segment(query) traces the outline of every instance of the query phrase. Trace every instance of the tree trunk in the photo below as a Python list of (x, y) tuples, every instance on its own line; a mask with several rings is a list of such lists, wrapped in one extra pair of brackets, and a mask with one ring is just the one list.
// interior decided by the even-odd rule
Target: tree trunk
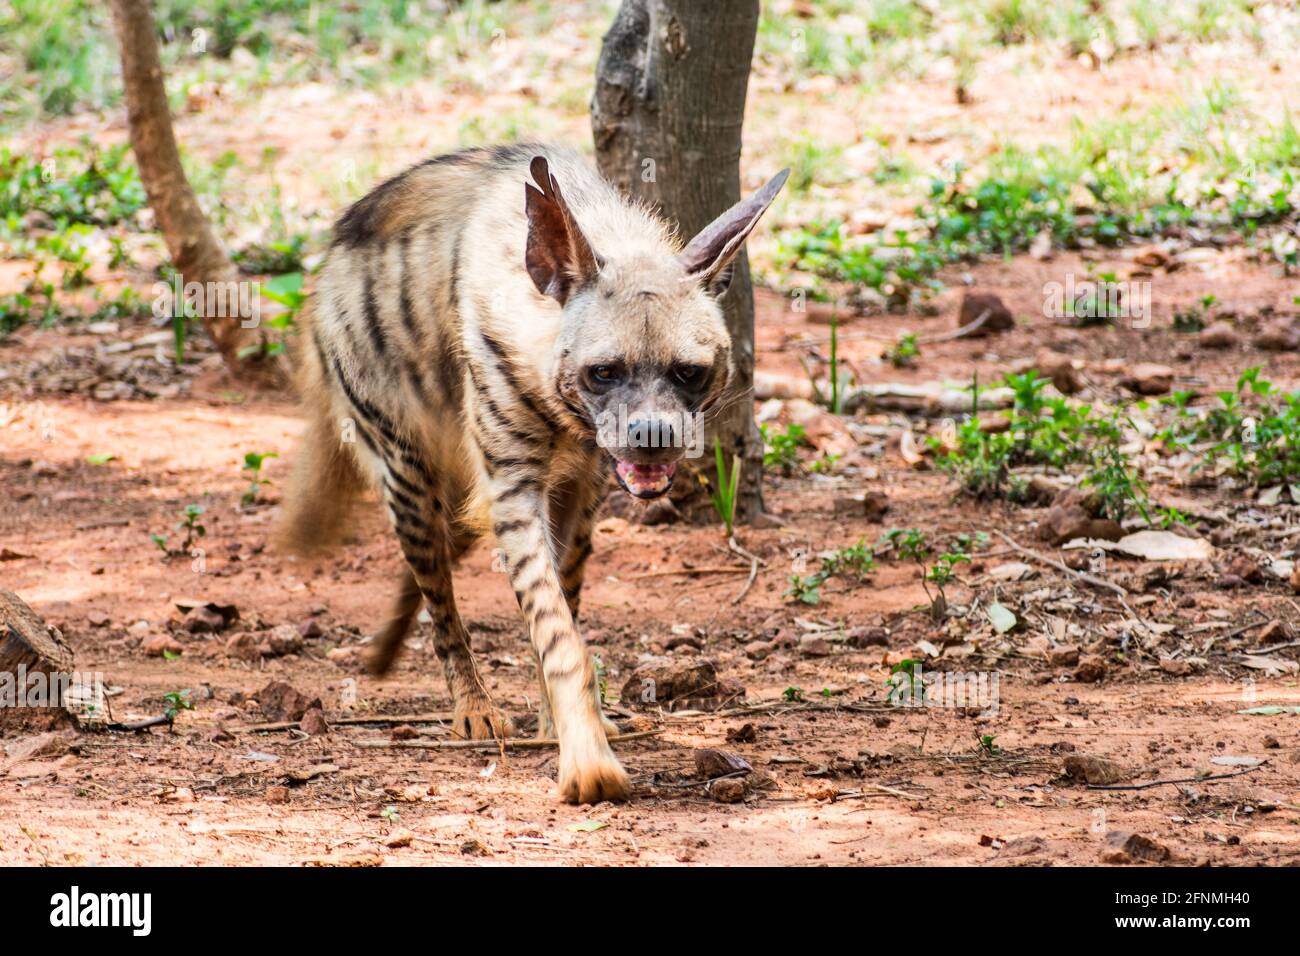
[[(119, 45), (131, 143), (147, 196), (172, 261), (183, 283), (238, 282), (240, 277), (213, 232), (184, 173), (172, 125), (160, 60), (157, 29), (149, 0), (109, 0)], [(199, 315), (232, 374), (248, 371), (238, 354), (241, 347), (254, 341), (238, 315), (208, 315), (212, 297), (203, 295)]]
[[(603, 175), (629, 195), (646, 200), (677, 225), (684, 241), (741, 199), (739, 164), (747, 84), (759, 16), (759, 0), (624, 0), (608, 33), (604, 36), (592, 104), (592, 119), (597, 161)], [(744, 461), (737, 509), (743, 518), (762, 513), (762, 441), (753, 419), (754, 306), (748, 261), (743, 250), (737, 258), (731, 286), (721, 301), (731, 336), (738, 383), (737, 398), (715, 419), (708, 445), (716, 435), (728, 458), (735, 453)], [(702, 464), (711, 474), (713, 457), (710, 453)]]
[[(76, 724), (66, 709), (62, 693), (64, 686), (58, 679), (47, 679), (39, 690), (32, 683), (32, 674), (70, 676), (73, 669), (73, 653), (57, 630), (48, 627), (36, 613), (14, 592), (0, 588), (0, 732), (26, 732), (52, 730)], [(33, 695), (44, 699), (28, 700)]]

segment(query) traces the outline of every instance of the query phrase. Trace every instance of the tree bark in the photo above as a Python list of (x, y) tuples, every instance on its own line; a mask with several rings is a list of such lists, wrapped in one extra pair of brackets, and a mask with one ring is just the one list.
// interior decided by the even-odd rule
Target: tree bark
[[(149, 0), (109, 0), (120, 51), (131, 144), (147, 196), (173, 264), (184, 283), (237, 282), (240, 277), (211, 228), (184, 173), (172, 125), (160, 59), (157, 29)], [(238, 375), (248, 370), (238, 354), (241, 347), (254, 341), (248, 330), (242, 328), (240, 316), (209, 315), (206, 308), (199, 309), (203, 325), (217, 346), (228, 369)], [(204, 306), (212, 304), (204, 296)]]
[[(602, 45), (591, 109), (597, 163), (603, 175), (630, 196), (645, 200), (678, 226), (685, 241), (741, 199), (739, 163), (747, 86), (759, 15), (759, 0), (624, 0)], [(709, 444), (716, 435), (727, 457), (737, 453), (743, 462), (738, 508), (741, 518), (762, 513), (762, 440), (753, 419), (754, 307), (748, 260), (743, 249), (737, 258), (730, 287), (721, 301), (732, 340), (738, 395), (714, 420)], [(711, 475), (713, 457), (710, 453), (702, 464)]]

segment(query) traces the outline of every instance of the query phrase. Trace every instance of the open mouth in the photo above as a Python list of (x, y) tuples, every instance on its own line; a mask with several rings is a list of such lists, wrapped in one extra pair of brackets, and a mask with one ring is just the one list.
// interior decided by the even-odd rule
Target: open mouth
[(633, 496), (644, 499), (656, 498), (668, 491), (671, 486), (677, 463), (645, 465), (616, 460), (615, 472), (622, 487)]

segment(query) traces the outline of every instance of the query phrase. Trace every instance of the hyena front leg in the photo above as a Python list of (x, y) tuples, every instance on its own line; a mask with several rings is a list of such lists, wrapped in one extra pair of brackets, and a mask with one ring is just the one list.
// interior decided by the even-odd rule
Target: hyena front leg
[(444, 504), (434, 479), (422, 464), (402, 458), (386, 462), (384, 480), (385, 500), (406, 560), (433, 619), (435, 653), (443, 665), (453, 704), (452, 733), (468, 739), (494, 739), (513, 735), (511, 723), (493, 704), (474, 663), (468, 635), (455, 605), (451, 572), (453, 549), (452, 536)]
[[(592, 552), (592, 530), (595, 516), (604, 498), (606, 490), (606, 475), (603, 463), (593, 462), (590, 477), (566, 481), (550, 494), (548, 503), (553, 546), (556, 558), (560, 582), (571, 617), (577, 624), (586, 563)], [(538, 738), (549, 739), (555, 734), (548, 693), (540, 659), (534, 650), (534, 658), (537, 665), (541, 699), (538, 724)], [(594, 669), (590, 689), (607, 736), (618, 733), (618, 727), (603, 714), (598, 675)]]
[(596, 678), (590, 655), (576, 627), (562, 583), (557, 552), (553, 545), (553, 523), (548, 520), (549, 503), (540, 472), (528, 473), (512, 469), (505, 475), (499, 471), (491, 481), (493, 526), (506, 560), (511, 583), (529, 626), (532, 643), (545, 686), (544, 698), (549, 700), (554, 731), (560, 745), (558, 785), (561, 796), (569, 802), (590, 803), (628, 798), (628, 777), (609, 747), (598, 703), (591, 691)]

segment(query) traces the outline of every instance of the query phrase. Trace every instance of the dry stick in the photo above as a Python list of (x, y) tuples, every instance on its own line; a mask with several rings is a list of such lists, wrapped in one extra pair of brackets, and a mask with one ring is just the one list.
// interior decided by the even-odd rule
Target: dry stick
[(751, 561), (748, 580), (745, 585), (731, 603), (736, 606), (745, 598), (752, 586), (757, 576), (760, 563), (759, 559), (739, 545), (733, 534), (728, 538), (728, 549), (738, 555)]
[[(497, 750), (499, 746), (505, 749), (543, 749), (560, 746), (558, 739), (518, 738), (505, 738), (498, 741), (459, 740), (437, 741), (400, 741), (370, 740), (353, 742), (357, 747), (375, 749), (395, 748), (400, 749), (446, 749)], [(662, 730), (655, 730), (615, 735), (606, 738), (610, 744), (646, 738), (660, 734)]]
[(1087, 785), (1088, 790), (1111, 790), (1115, 791), (1142, 790), (1162, 785), (1173, 785), (1187, 783), (1198, 783), (1235, 777), (1251, 773), (1261, 769), (1261, 765), (1239, 771), (1202, 777), (1189, 777), (1154, 781), (1142, 784), (1132, 785)]
[(1002, 532), (994, 529), (993, 533), (997, 535), (1023, 556), (1031, 558), (1041, 563), (1052, 567), (1093, 586), (1112, 591), (1121, 597), (1127, 597), (1130, 593), (1120, 585), (1086, 573), (1074, 570), (1064, 563), (1045, 556), (1021, 545)]
[[(330, 725), (340, 726), (372, 724), (439, 723), (451, 720), (454, 712), (447, 711), (421, 714), (360, 716), (344, 717), (327, 720)], [(287, 721), (275, 723), (257, 724), (231, 729), (235, 733), (273, 732), (300, 728), (300, 721)]]
[(967, 324), (949, 332), (920, 337), (916, 340), (918, 345), (924, 345), (935, 344), (959, 339), (969, 336), (982, 329), (992, 315), (991, 309), (985, 309), (976, 319)]
[(862, 787), (838, 792), (832, 799), (832, 802), (841, 799), (859, 798), (871, 795), (888, 795), (906, 799), (923, 800), (925, 796), (910, 793), (878, 784), (869, 784)]
[(723, 566), (712, 566), (697, 568), (687, 568), (646, 572), (625, 578), (630, 581), (665, 576), (690, 576), (708, 574), (737, 574), (748, 573), (749, 569)]

